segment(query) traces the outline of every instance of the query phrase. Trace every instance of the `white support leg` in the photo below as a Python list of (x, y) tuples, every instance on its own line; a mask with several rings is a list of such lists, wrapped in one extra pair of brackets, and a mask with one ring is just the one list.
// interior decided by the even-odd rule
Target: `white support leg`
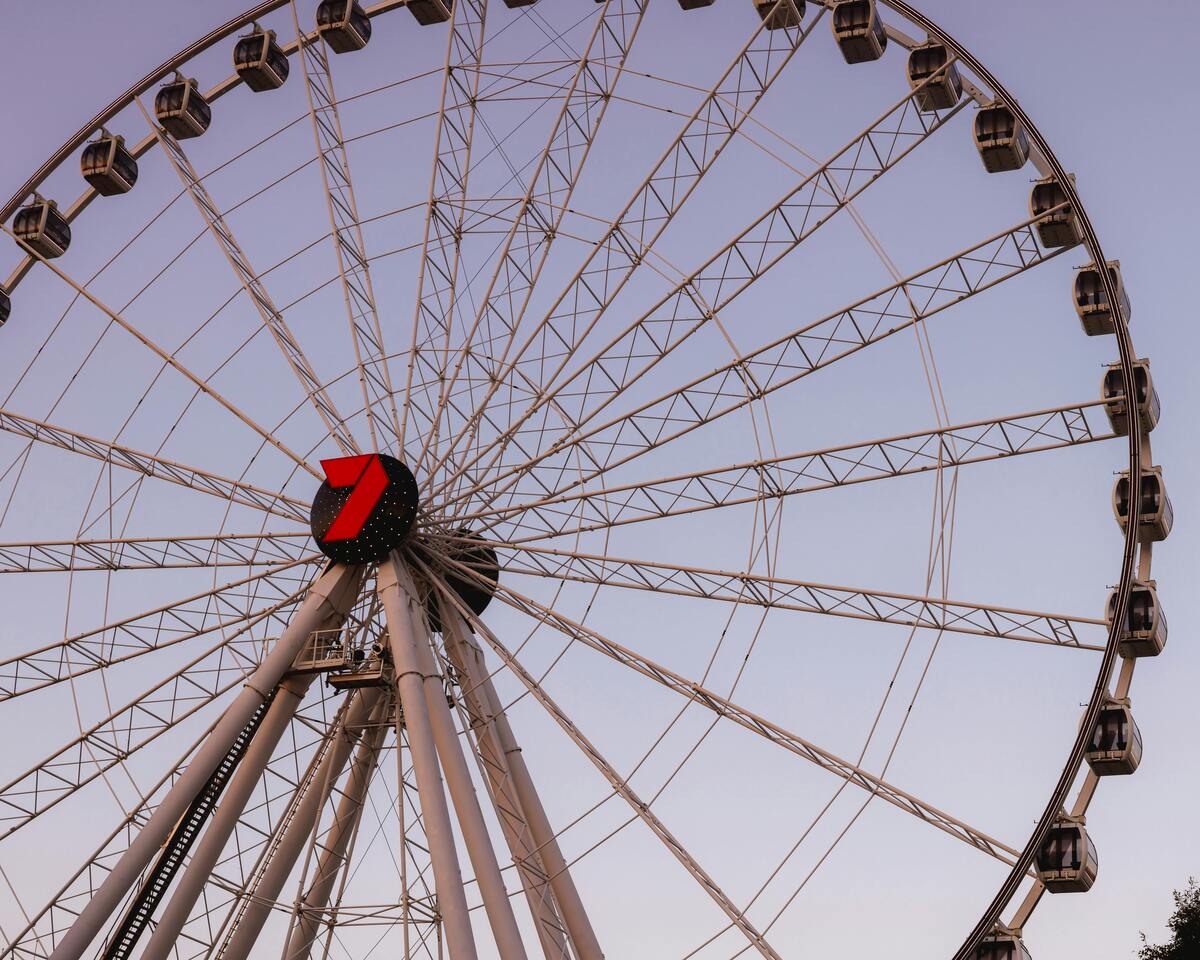
[(474, 678), (487, 677), (487, 671), (477, 644), (465, 640), (457, 612), (442, 603), (443, 640), (447, 653), (462, 679), (462, 693), (483, 772), (488, 782), (496, 814), (518, 873), (546, 960), (571, 960), (565, 927), (558, 912), (547, 874), (514, 787), (507, 757), (499, 745), (490, 703)]
[(387, 731), (386, 717), (377, 710), (352, 760), (346, 786), (336, 812), (334, 823), (321, 845), (313, 880), (298, 900), (284, 954), (285, 960), (308, 960), (312, 946), (319, 934), (321, 913), (327, 906), (339, 873), (347, 859), (349, 846), (359, 821), (384, 737)]
[[(426, 836), (428, 840), (439, 910), (443, 920), (450, 960), (477, 960), (477, 954), (435, 746), (410, 610), (416, 601), (400, 584), (394, 560), (381, 563), (377, 575), (377, 585), (385, 611), (399, 697), (416, 779)], [(403, 782), (403, 762), (398, 751), (399, 776)], [(397, 718), (397, 737), (401, 736), (399, 712)]]
[[(501, 960), (528, 960), (504, 882), (447, 700), (441, 672), (435, 660), (425, 612), (410, 603), (408, 610), (416, 643), (417, 666), (422, 675), (426, 702), (428, 707), (433, 737), (459, 824)], [(407, 572), (399, 568), (396, 573), (403, 579)]]
[(241, 693), (227, 709), (204, 744), (90, 900), (52, 954), (50, 960), (78, 960), (95, 939), (132, 884), (150, 862), (251, 717), (288, 671), (311, 634), (331, 622), (340, 621), (352, 606), (361, 584), (362, 568), (339, 566), (328, 567), (311, 588), (283, 635), (247, 681)]
[(465, 648), (474, 651), (474, 656), (463, 658), (467, 671), (465, 679), (479, 694), (507, 762), (514, 789), (545, 869), (553, 893), (578, 960), (603, 960), (604, 956), (572, 878), (519, 747), (483, 662), (483, 656), (468, 625), (457, 610), (449, 610), (450, 604), (444, 603), (443, 624)]
[(245, 960), (250, 956), (263, 927), (288, 877), (294, 868), (308, 838), (317, 825), (324, 802), (337, 782), (364, 727), (374, 712), (381, 698), (381, 692), (377, 687), (360, 690), (347, 712), (344, 725), (336, 732), (334, 741), (319, 766), (292, 819), (286, 826), (283, 834), (220, 955), (223, 960)]
[(205, 885), (209, 880), (223, 850), (276, 748), (313, 680), (313, 673), (291, 677), (283, 682), (245, 755), (239, 764), (186, 867), (141, 956), (141, 960), (166, 960)]

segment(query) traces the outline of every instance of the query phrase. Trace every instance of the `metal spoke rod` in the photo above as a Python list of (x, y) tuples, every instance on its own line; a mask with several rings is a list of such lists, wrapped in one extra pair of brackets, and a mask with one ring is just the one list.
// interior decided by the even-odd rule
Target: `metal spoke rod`
[(141, 874), (253, 714), (282, 679), (313, 632), (343, 619), (355, 600), (361, 581), (362, 569), (332, 566), (315, 582), (285, 632), (246, 683), (184, 773), (178, 779), (51, 955), (51, 960), (78, 960), (92, 943), (133, 882)]
[(255, 306), (265, 326), (272, 336), (331, 437), (346, 455), (358, 452), (357, 446), (345, 423), (285, 321), (228, 225), (178, 141), (155, 122), (139, 99), (134, 99), (161, 145), (164, 152), (247, 295)]
[(509, 841), (547, 958), (564, 957), (562, 938), (564, 928), (578, 960), (604, 960), (602, 951), (527, 766), (497, 694), (473, 632), (456, 607), (442, 595), (440, 602), (443, 636), (450, 659), (465, 681), (462, 690), (471, 710), (493, 790), (498, 818), (510, 837)]
[[(496, 596), (509, 605), (665, 687), (764, 738), (871, 793), (1004, 863), (1012, 864), (1019, 854), (1015, 849), (907, 792), (896, 787), (856, 765), (753, 713), (716, 693), (677, 674), (619, 644), (504, 586), (498, 586)], [(511, 656), (482, 624), (476, 625), (506, 665), (521, 671), (519, 664), (510, 664)]]

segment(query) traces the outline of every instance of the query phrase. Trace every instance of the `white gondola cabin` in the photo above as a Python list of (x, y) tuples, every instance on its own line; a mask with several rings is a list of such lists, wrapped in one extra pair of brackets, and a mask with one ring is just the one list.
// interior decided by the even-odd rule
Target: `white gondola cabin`
[(420, 25), (431, 25), (448, 21), (451, 16), (453, 4), (452, 0), (415, 0), (411, 0), (406, 6)]
[(322, 0), (317, 11), (316, 20), (318, 33), (335, 53), (339, 54), (361, 50), (365, 47), (371, 38), (372, 30), (371, 20), (362, 9), (357, 0)]
[(1108, 702), (1101, 710), (1084, 758), (1096, 776), (1131, 775), (1139, 766), (1143, 751), (1143, 741), (1132, 715), (1128, 700)]
[(274, 30), (261, 30), (256, 26), (252, 33), (239, 38), (234, 48), (233, 58), (235, 71), (248, 88), (255, 92), (262, 92), (280, 88), (288, 78), (290, 67), (288, 59), (278, 44)]
[(123, 137), (103, 132), (100, 137), (87, 145), (81, 155), (81, 173), (85, 180), (102, 196), (112, 196), (127, 193), (136, 183), (138, 176), (138, 167), (135, 160), (126, 148)]
[(207, 130), (211, 122), (211, 108), (199, 90), (197, 80), (177, 75), (175, 80), (164, 85), (157, 93), (154, 105), (156, 118), (161, 127), (177, 139), (186, 139), (200, 136)]
[[(1085, 333), (1090, 336), (1112, 334), (1115, 330), (1113, 313), (1100, 272), (1094, 263), (1079, 270), (1076, 275), (1074, 286), (1075, 305)], [(1130, 302), (1124, 286), (1119, 261), (1109, 261), (1107, 265), (1115, 288), (1123, 317), (1128, 322), (1131, 317)]]
[(1095, 847), (1089, 837), (1082, 819), (1063, 816), (1049, 830), (1038, 851), (1036, 859), (1036, 874), (1050, 893), (1085, 892), (1093, 886), (1098, 872), (1098, 858)]
[[(1126, 610), (1125, 625), (1119, 636), (1119, 654), (1126, 659), (1156, 656), (1164, 649), (1168, 635), (1167, 621), (1157, 594), (1155, 581), (1134, 580)], [(1108, 596), (1107, 615), (1110, 622), (1115, 614), (1116, 594), (1115, 590)]]
[[(1109, 365), (1102, 379), (1102, 396), (1105, 402), (1105, 412), (1114, 433), (1120, 436), (1127, 436), (1130, 428), (1130, 405), (1125, 397), (1125, 386), (1121, 363)], [(1150, 373), (1148, 360), (1138, 359), (1133, 366), (1136, 417), (1140, 432), (1147, 433), (1152, 432), (1160, 420), (1161, 404)]]
[(11, 300), (6, 290), (0, 285), (0, 326), (3, 326), (7, 321), (11, 312)]
[(1028, 137), (1021, 123), (1008, 106), (998, 101), (981, 108), (976, 113), (974, 127), (975, 144), (986, 170), (990, 173), (1020, 170), (1027, 162), (1031, 153)]
[(34, 201), (18, 211), (14, 218), (12, 228), (14, 235), (45, 259), (52, 259), (62, 256), (68, 248), (71, 240), (71, 231), (66, 219), (60, 214), (54, 201), (35, 196)]
[(1060, 182), (1053, 176), (1036, 182), (1031, 193), (1030, 202), (1030, 214), (1037, 221), (1035, 226), (1043, 246), (1050, 248), (1072, 247), (1082, 242), (1082, 229), (1075, 210)]
[(782, 0), (778, 3), (774, 0), (753, 0), (755, 8), (760, 17), (763, 21), (766, 29), (770, 30), (799, 27), (805, 12), (806, 5), (805, 0)]
[[(1173, 523), (1173, 508), (1166, 491), (1161, 468), (1155, 466), (1142, 471), (1138, 509), (1139, 539), (1148, 539), (1155, 542), (1165, 540), (1170, 533)], [(1127, 526), (1130, 509), (1131, 484), (1129, 475), (1127, 471), (1119, 475), (1113, 491), (1113, 506), (1115, 515), (1122, 529)]]
[(956, 63), (951, 62), (949, 50), (942, 43), (929, 42), (913, 48), (908, 59), (908, 78), (918, 106), (923, 113), (952, 108), (958, 103), (962, 95), (962, 82)]
[(874, 0), (839, 0), (833, 5), (831, 23), (835, 39), (847, 64), (855, 64), (877, 60), (882, 57), (887, 45), (887, 33)]
[(998, 925), (994, 931), (983, 939), (976, 949), (975, 960), (1031, 960), (1031, 956), (1017, 933)]

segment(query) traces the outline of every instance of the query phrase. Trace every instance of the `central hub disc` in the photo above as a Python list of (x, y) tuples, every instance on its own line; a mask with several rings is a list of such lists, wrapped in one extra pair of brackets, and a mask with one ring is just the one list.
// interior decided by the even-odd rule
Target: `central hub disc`
[(324, 460), (321, 464), (326, 476), (313, 501), (310, 517), (312, 535), (321, 551), (336, 563), (361, 564), (383, 561), (389, 553), (403, 544), (411, 530), (418, 506), (418, 487), (410, 470), (399, 460), (384, 454), (364, 454)]

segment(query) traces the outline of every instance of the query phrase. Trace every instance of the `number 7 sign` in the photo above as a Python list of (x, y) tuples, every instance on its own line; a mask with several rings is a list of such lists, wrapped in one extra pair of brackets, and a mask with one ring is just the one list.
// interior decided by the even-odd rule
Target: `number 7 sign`
[(323, 460), (321, 464), (326, 477), (314, 500), (310, 519), (314, 538), (322, 551), (337, 562), (350, 563), (378, 562), (404, 542), (415, 516), (418, 499), (416, 482), (408, 468), (394, 458), (380, 454), (364, 454)]

